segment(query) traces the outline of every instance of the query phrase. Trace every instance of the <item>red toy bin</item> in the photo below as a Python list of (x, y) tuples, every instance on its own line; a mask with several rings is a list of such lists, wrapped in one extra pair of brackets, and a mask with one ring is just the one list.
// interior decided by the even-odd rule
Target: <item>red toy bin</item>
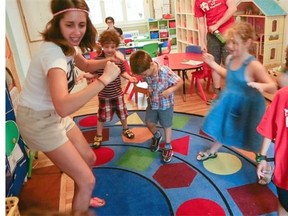
[(176, 25), (175, 21), (171, 21), (173, 22), (169, 22), (169, 28), (175, 28), (176, 26)]

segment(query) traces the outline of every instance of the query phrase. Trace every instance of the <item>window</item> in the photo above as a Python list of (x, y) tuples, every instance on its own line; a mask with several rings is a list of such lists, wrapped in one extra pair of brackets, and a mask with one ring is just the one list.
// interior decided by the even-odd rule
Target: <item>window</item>
[(142, 21), (144, 22), (146, 21), (145, 14), (145, 0), (86, 0), (87, 3), (90, 9), (90, 15), (91, 20), (94, 25), (106, 26), (105, 22), (105, 18), (108, 16), (112, 16), (115, 20), (116, 26), (120, 23), (125, 24), (132, 24), (136, 22), (138, 23)]
[(272, 23), (272, 32), (276, 32), (277, 30), (277, 20), (273, 20)]

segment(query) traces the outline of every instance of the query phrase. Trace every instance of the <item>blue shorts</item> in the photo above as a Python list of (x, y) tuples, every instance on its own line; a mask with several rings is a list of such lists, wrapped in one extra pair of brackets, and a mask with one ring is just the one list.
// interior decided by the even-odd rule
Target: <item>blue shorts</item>
[(167, 128), (172, 127), (172, 123), (173, 117), (174, 107), (172, 106), (169, 108), (165, 110), (152, 110), (150, 106), (148, 106), (146, 110), (146, 114), (145, 119), (146, 122), (152, 122), (156, 124), (159, 122), (160, 124), (163, 128)]
[(279, 201), (285, 210), (288, 212), (288, 190), (283, 189), (278, 187), (275, 188), (277, 188), (277, 192)]
[(223, 63), (221, 64), (225, 65), (225, 61), (229, 53), (228, 53), (226, 49), (225, 44), (222, 44), (213, 34), (209, 33), (207, 35), (207, 49), (208, 53), (209, 53), (214, 56), (215, 60), (218, 64), (219, 64)]

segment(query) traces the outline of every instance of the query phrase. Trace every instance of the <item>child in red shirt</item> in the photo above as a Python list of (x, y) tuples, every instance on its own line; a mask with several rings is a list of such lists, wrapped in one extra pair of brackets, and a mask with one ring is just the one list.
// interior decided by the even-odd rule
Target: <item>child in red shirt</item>
[(271, 166), (267, 163), (266, 158), (267, 152), (272, 140), (275, 140), (275, 167), (274, 172), (273, 181), (277, 188), (278, 200), (278, 215), (287, 215), (288, 211), (288, 161), (287, 157), (288, 153), (288, 46), (286, 49), (286, 60), (285, 71), (281, 77), (278, 82), (281, 88), (274, 97), (272, 102), (266, 111), (262, 119), (257, 128), (257, 130), (264, 138), (261, 148), (260, 153), (260, 158), (258, 155), (258, 159), (257, 173), (259, 180), (265, 183), (265, 178), (267, 178), (267, 171), (271, 170)]

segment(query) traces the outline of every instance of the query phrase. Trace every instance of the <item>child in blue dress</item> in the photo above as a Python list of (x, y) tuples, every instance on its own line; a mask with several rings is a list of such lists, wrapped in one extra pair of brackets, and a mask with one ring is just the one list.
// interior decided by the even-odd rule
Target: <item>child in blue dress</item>
[(247, 22), (237, 22), (227, 29), (225, 36), (227, 40), (226, 45), (230, 54), (226, 60), (227, 69), (216, 63), (213, 56), (207, 53), (203, 53), (203, 60), (214, 70), (220, 75), (226, 79), (226, 84), (225, 88), (220, 95), (218, 100), (214, 103), (204, 121), (201, 130), (215, 141), (209, 150), (198, 152), (197, 160), (202, 161), (217, 157), (217, 152), (222, 145), (228, 145), (254, 152), (258, 151), (261, 144), (262, 138), (257, 132), (256, 128), (260, 121), (266, 109), (265, 99), (262, 95), (263, 92), (274, 93), (277, 89), (277, 85), (268, 74), (264, 66), (249, 53), (249, 49), (252, 47), (255, 34), (252, 26)]

